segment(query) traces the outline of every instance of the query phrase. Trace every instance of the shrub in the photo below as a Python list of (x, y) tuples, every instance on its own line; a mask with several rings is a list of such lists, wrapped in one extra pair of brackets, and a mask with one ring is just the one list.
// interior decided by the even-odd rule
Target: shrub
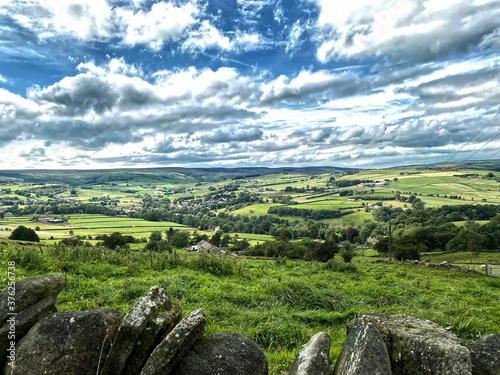
[(345, 263), (349, 263), (355, 255), (355, 254), (354, 250), (345, 248), (342, 248), (339, 254), (343, 259)]
[(224, 255), (209, 255), (205, 253), (201, 253), (189, 261), (189, 267), (195, 270), (199, 270), (210, 273), (217, 276), (225, 276), (230, 275), (236, 273), (237, 268), (235, 260), (228, 257)]
[(20, 225), (22, 226), (19, 226), (13, 231), (9, 237), (9, 239), (14, 240), (29, 241), (36, 242), (40, 242), (40, 238), (39, 237), (33, 229), (25, 227), (26, 226)]
[(342, 263), (336, 262), (334, 259), (330, 259), (324, 266), (325, 269), (331, 270), (336, 272), (340, 272), (353, 273), (358, 271), (355, 265), (351, 263)]

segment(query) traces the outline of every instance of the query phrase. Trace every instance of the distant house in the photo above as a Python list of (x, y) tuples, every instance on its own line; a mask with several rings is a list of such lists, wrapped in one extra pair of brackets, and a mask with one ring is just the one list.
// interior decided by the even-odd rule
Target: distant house
[(14, 215), (10, 212), (6, 212), (4, 216), (7, 217), (11, 217)]
[(50, 224), (64, 224), (66, 221), (62, 219), (58, 219), (50, 217), (40, 217), (35, 221)]
[(204, 240), (202, 240), (196, 244), (197, 251), (203, 251), (207, 253), (208, 254), (216, 254), (221, 255), (219, 254), (224, 254), (224, 251), (217, 247)]

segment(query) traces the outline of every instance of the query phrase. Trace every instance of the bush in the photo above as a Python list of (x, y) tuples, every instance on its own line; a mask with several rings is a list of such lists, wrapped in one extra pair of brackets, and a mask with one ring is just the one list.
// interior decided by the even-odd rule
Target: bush
[(342, 248), (339, 254), (343, 259), (345, 263), (349, 263), (355, 255), (355, 254), (354, 250), (345, 248)]
[(230, 275), (236, 273), (237, 268), (235, 259), (231, 259), (224, 255), (209, 255), (205, 253), (201, 253), (189, 261), (189, 267), (195, 270), (199, 270), (210, 273), (217, 276), (225, 276)]
[(342, 272), (353, 273), (358, 271), (355, 265), (351, 263), (341, 263), (337, 262), (333, 259), (330, 259), (324, 266), (325, 269), (331, 270), (337, 272)]
[(29, 241), (36, 242), (40, 242), (40, 238), (39, 237), (34, 230), (21, 225), (16, 228), (9, 237), (9, 239), (14, 240)]
[(338, 251), (338, 246), (334, 241), (330, 239), (326, 239), (324, 242), (316, 245), (312, 253), (312, 259), (322, 262), (326, 262), (330, 259), (333, 258)]

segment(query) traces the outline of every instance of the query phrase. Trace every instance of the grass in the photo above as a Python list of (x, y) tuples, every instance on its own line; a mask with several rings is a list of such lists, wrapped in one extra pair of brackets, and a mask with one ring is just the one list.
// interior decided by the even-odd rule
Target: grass
[[(455, 264), (466, 265), (472, 268), (473, 266), (472, 262), (473, 258), (473, 254), (470, 252), (458, 252), (454, 253), (434, 254), (430, 253), (422, 254), (422, 259), (430, 259), (432, 263), (440, 263), (445, 261), (451, 264)], [(474, 269), (478, 270), (479, 269), (478, 265), (482, 264), (487, 263), (495, 265), (500, 265), (500, 253), (480, 252), (475, 261)]]
[[(432, 320), (456, 333), (465, 340), (471, 340), (483, 334), (500, 332), (500, 317), (497, 313), (500, 302), (500, 279), (478, 274), (462, 273), (416, 266), (361, 263), (348, 267), (337, 261), (328, 265), (308, 262), (255, 260), (154, 254), (153, 268), (148, 254), (135, 251), (97, 251), (93, 249), (46, 249), (42, 256), (37, 249), (15, 250), (12, 246), (1, 252), (2, 267), (6, 268), (7, 259), (16, 260), (17, 279), (38, 274), (63, 273), (66, 279), (66, 286), (57, 299), (57, 308), (61, 311), (84, 310), (95, 308), (113, 308), (126, 313), (136, 300), (153, 285), (164, 287), (172, 298), (180, 304), (185, 314), (202, 307), (207, 316), (207, 332), (240, 332), (256, 342), (265, 352), (270, 364), (270, 374), (278, 374), (289, 369), (298, 350), (315, 333), (326, 330), (332, 337), (330, 359), (335, 362), (345, 338), (345, 325), (349, 320), (362, 313), (381, 313), (388, 314), (405, 313)], [(5, 287), (7, 280), (5, 272), (1, 279), (1, 286)]]

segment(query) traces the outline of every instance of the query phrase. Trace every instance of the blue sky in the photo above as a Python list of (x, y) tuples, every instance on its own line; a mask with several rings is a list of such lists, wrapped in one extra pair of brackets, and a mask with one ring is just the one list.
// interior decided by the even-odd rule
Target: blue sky
[[(96, 168), (178, 166), (190, 167), (295, 166), (323, 165), (368, 168), (447, 161), (500, 110), (500, 1), (476, 0), (363, 0), (351, 1), (321, 0), (218, 0), (207, 1), (83, 0), (0, 0), (0, 169), (47, 168)], [(482, 147), (473, 159), (487, 159), (500, 150), (500, 136), (490, 141), (500, 130), (498, 117), (472, 140), (453, 160), (464, 160)]]

